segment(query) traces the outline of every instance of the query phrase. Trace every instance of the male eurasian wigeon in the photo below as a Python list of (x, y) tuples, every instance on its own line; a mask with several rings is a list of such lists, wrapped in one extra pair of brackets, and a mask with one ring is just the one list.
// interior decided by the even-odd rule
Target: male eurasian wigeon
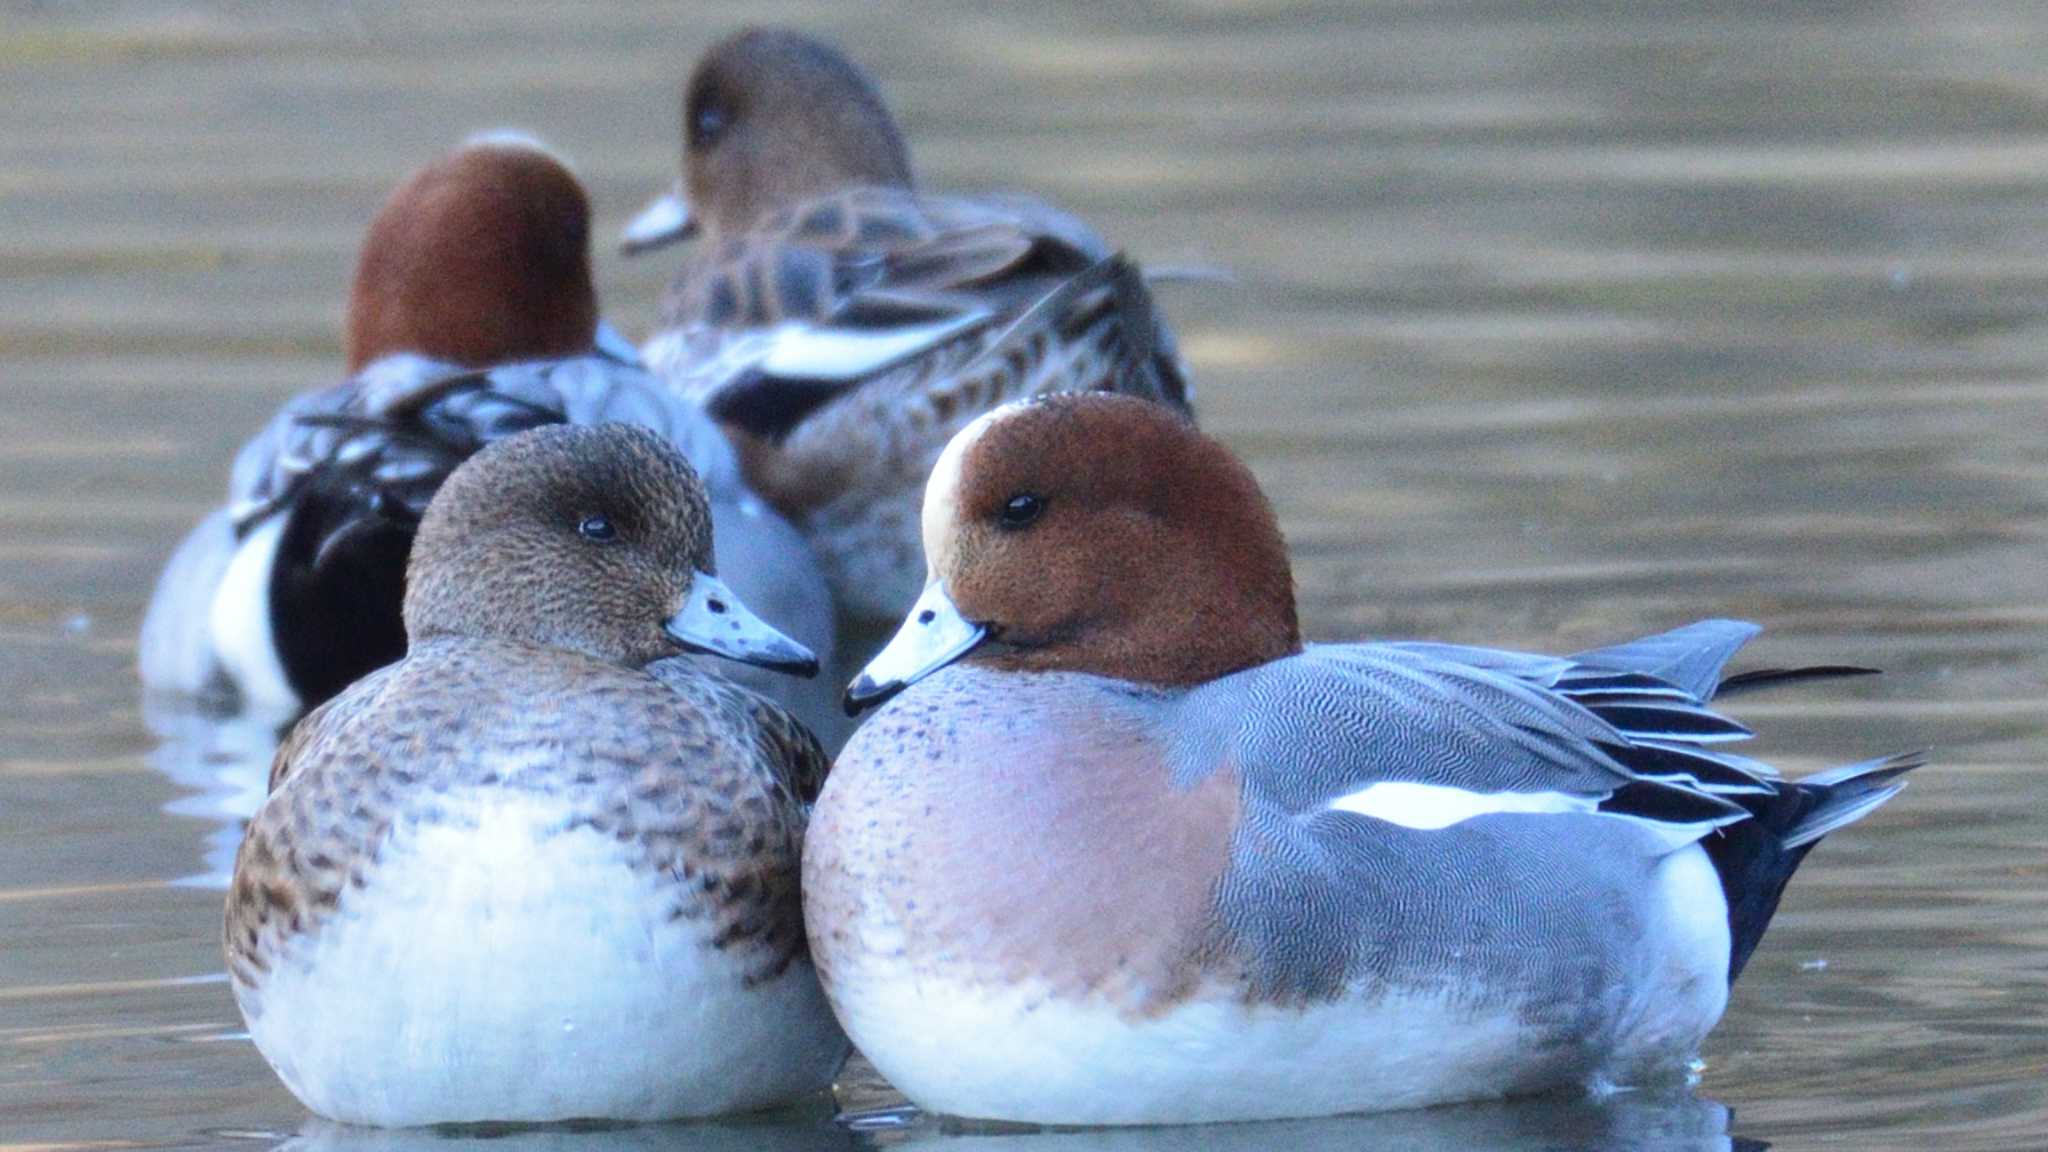
[[(405, 559), (421, 511), (449, 471), (485, 443), (540, 423), (622, 421), (653, 428), (687, 453), (713, 495), (721, 557), (738, 590), (771, 619), (829, 658), (833, 628), (829, 591), (810, 551), (791, 527), (747, 490), (729, 444), (713, 422), (646, 373), (633, 349), (598, 320), (589, 256), (589, 202), (579, 181), (560, 159), (527, 136), (493, 132), (418, 172), (392, 194), (367, 231), (349, 301), (346, 343), (350, 380), (294, 399), (239, 453), (226, 507), (209, 516), (178, 550), (159, 581), (143, 631), (140, 669), (151, 689), (235, 696), (268, 712), (317, 704), (404, 651), (399, 610)], [(757, 676), (752, 682), (786, 700), (831, 734), (844, 725), (826, 685), (776, 686)]]
[(1024, 1122), (1091, 1124), (1228, 1121), (1391, 1109), (1516, 1093), (1576, 1082), (1630, 1084), (1683, 1073), (1773, 913), (1784, 884), (1814, 843), (1889, 799), (1917, 757), (1887, 758), (1793, 781), (1717, 746), (1749, 734), (1706, 704), (1718, 692), (1802, 673), (1721, 678), (1721, 665), (1757, 629), (1719, 620), (1564, 659), (1434, 643), (1301, 644), (1285, 545), (1251, 472), (1169, 408), (1091, 394), (1007, 406), (979, 419), (950, 442), (929, 481), (922, 513), (930, 582), (898, 634), (848, 690), (850, 705), (889, 699), (845, 747), (815, 809), (804, 853), (806, 920), (822, 982), (852, 1040), (912, 1101), (937, 1112)]
[(706, 405), (736, 439), (748, 481), (804, 532), (823, 562), (842, 612), (886, 623), (898, 618), (922, 585), (916, 521), (922, 483), (949, 436), (976, 416), (1011, 398), (1053, 391), (1110, 389), (1186, 408), (1189, 395), (1173, 340), (1137, 267), (1072, 217), (1027, 198), (943, 196), (915, 191), (905, 146), (872, 81), (836, 49), (793, 31), (752, 28), (709, 49), (683, 88), (685, 192), (660, 199), (627, 230), (629, 251), (700, 233), (703, 238), (664, 299), (663, 329), (642, 347), (656, 374)]
[(778, 705), (674, 656), (692, 650), (783, 671), (815, 674), (813, 654), (761, 621), (715, 577), (710, 501), (688, 463), (662, 438), (636, 426), (548, 426), (493, 443), (455, 469), (427, 506), (405, 575), (406, 654), (306, 716), (286, 739), (238, 856), (223, 929), (233, 990), (257, 1046), (302, 1103), (329, 1118), (384, 1127), (476, 1121), (646, 1120), (757, 1109), (821, 1090), (847, 1050), (807, 960), (797, 883), (804, 810), (827, 766), (823, 748)]

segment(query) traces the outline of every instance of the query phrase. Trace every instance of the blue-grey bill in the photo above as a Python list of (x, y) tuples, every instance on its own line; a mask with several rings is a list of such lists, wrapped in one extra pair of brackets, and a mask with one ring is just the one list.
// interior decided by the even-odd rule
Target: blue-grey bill
[(687, 649), (806, 678), (817, 675), (820, 663), (810, 650), (760, 619), (719, 579), (701, 571), (694, 573), (691, 589), (682, 610), (666, 622), (667, 633)]
[(630, 256), (657, 249), (688, 238), (696, 233), (697, 223), (679, 186), (650, 202), (623, 230), (620, 243), (622, 252)]
[(857, 714), (966, 655), (986, 638), (987, 628), (965, 620), (939, 580), (930, 581), (894, 637), (867, 665), (846, 690), (844, 704), (849, 715)]

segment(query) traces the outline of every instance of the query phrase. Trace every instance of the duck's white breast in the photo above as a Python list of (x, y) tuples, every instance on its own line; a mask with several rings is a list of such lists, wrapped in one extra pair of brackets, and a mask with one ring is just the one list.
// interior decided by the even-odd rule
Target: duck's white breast
[(565, 814), (544, 795), (496, 789), (451, 792), (435, 820), (404, 819), (386, 837), (361, 889), (345, 891), (335, 913), (275, 956), (259, 989), (240, 992), (253, 1040), (307, 1106), (333, 1119), (386, 1126), (485, 1120), (543, 1121), (585, 1117), (652, 1119), (752, 1109), (823, 1088), (843, 1056), (844, 1043), (805, 960), (749, 989), (743, 967), (709, 943), (708, 920), (672, 917), (677, 887), (633, 863), (610, 834), (566, 826)]
[(1532, 1051), (1526, 1027), (1509, 1007), (1468, 1005), (1445, 993), (1392, 993), (1298, 1007), (1248, 1004), (1230, 988), (1215, 985), (1159, 1014), (1131, 1015), (1108, 1003), (1050, 997), (1039, 987), (996, 988), (883, 978), (835, 988), (850, 1033), (880, 1071), (922, 1107), (947, 1114), (1035, 1123), (1093, 1125), (1243, 1121), (1384, 1110), (1495, 1096), (1573, 1073), (1573, 1054)]

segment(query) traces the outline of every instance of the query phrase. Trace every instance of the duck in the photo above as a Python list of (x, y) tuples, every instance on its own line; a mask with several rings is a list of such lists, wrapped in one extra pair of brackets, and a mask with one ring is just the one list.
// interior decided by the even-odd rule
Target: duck
[(1837, 667), (1722, 673), (1755, 625), (1719, 619), (1567, 658), (1422, 642), (1303, 644), (1283, 535), (1251, 471), (1169, 407), (1089, 393), (1007, 405), (977, 419), (949, 442), (927, 484), (920, 515), (929, 580), (896, 635), (847, 689), (848, 707), (874, 709), (842, 751), (814, 809), (803, 856), (807, 932), (825, 991), (856, 1047), (915, 1104), (937, 1113), (1019, 1123), (1105, 1125), (1246, 1121), (1394, 1110), (1578, 1086), (1600, 1091), (1684, 1078), (1796, 869), (1816, 842), (1890, 800), (1922, 756), (1890, 756), (1793, 780), (1724, 748), (1750, 732), (1710, 703), (1740, 690), (1862, 670)]
[[(655, 429), (689, 456), (712, 495), (720, 556), (736, 587), (768, 617), (831, 660), (833, 613), (822, 570), (796, 530), (747, 488), (732, 447), (713, 420), (650, 375), (632, 345), (599, 318), (589, 256), (590, 201), (567, 162), (531, 135), (504, 130), (479, 135), (415, 173), (392, 193), (367, 229), (348, 299), (345, 380), (292, 399), (237, 453), (226, 503), (206, 516), (174, 553), (155, 587), (139, 645), (142, 681), (151, 690), (292, 717), (403, 654), (402, 579), (411, 541), (427, 502), (454, 467), (487, 443), (544, 423), (622, 420)], [(845, 728), (829, 685), (788, 685), (744, 669), (739, 678), (777, 696), (834, 740)]]
[(1177, 347), (1139, 265), (1072, 216), (1037, 200), (1013, 195), (941, 195), (916, 187), (903, 138), (873, 81), (836, 47), (794, 30), (753, 26), (714, 45), (698, 61), (682, 89), (684, 181), (639, 215), (623, 234), (628, 253), (646, 252), (692, 236), (699, 240), (663, 298), (659, 328), (641, 347), (655, 373), (713, 413), (735, 440), (748, 483), (808, 538), (823, 564), (843, 619), (893, 625), (922, 587), (916, 510), (924, 479), (950, 436), (976, 416), (1009, 399), (1052, 391), (1103, 390), (1141, 396), (1186, 412), (1192, 395)]
[(688, 462), (667, 439), (637, 425), (547, 425), (492, 442), (454, 469), (426, 507), (405, 574), (406, 653), (306, 715), (280, 746), (266, 798), (239, 847), (222, 928), (230, 984), (255, 1046), (305, 1107), (334, 1121), (383, 1127), (482, 1122), (645, 1121), (758, 1110), (819, 1093), (847, 1053), (806, 955), (796, 864), (807, 806), (829, 761), (814, 737), (775, 703), (678, 657), (689, 651), (796, 675), (815, 675), (817, 656), (757, 617), (715, 574), (711, 502)]

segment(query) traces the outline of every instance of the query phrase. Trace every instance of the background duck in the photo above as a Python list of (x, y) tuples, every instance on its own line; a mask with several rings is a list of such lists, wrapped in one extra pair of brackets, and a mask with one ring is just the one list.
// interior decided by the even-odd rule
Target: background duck
[(846, 1052), (807, 960), (796, 880), (804, 811), (828, 763), (822, 747), (779, 706), (675, 657), (688, 650), (813, 675), (816, 657), (759, 620), (714, 576), (710, 502), (686, 461), (653, 432), (619, 425), (541, 428), (491, 444), (455, 470), (429, 505), (411, 555), (404, 608), (408, 653), (305, 717), (279, 750), (269, 799), (252, 821), (238, 857), (223, 930), (233, 989), (255, 1043), (300, 1101), (331, 1119), (385, 1126), (492, 1120), (654, 1119), (756, 1109), (822, 1090)]
[[(479, 136), (414, 175), (394, 191), (367, 230), (349, 299), (346, 332), (348, 381), (295, 398), (237, 455), (226, 506), (204, 519), (165, 566), (143, 627), (140, 666), (146, 687), (224, 697), (285, 714), (318, 703), (405, 650), (400, 615), (405, 559), (425, 504), (452, 469), (481, 446), (515, 432), (547, 423), (623, 421), (655, 429), (692, 458), (713, 494), (722, 561), (750, 602), (830, 659), (833, 640), (829, 593), (803, 540), (746, 489), (730, 447), (715, 425), (644, 372), (633, 349), (598, 319), (589, 258), (590, 204), (580, 182), (561, 160), (532, 138), (502, 131)], [(740, 673), (794, 705), (833, 738), (843, 727), (825, 686), (782, 684)]]
[(1121, 391), (1187, 409), (1189, 390), (1174, 342), (1137, 267), (1072, 217), (1028, 198), (947, 196), (916, 191), (904, 142), (872, 81), (835, 48), (791, 30), (745, 30), (708, 50), (683, 87), (683, 189), (654, 203), (626, 232), (628, 250), (642, 250), (695, 234), (703, 237), (663, 300), (661, 330), (643, 346), (653, 370), (714, 414), (735, 437), (749, 482), (806, 534), (822, 561), (842, 611), (859, 618), (892, 622), (914, 598), (922, 581), (915, 520), (923, 480), (948, 438), (976, 416), (1009, 399), (1052, 391)]
[(1890, 799), (1918, 757), (1881, 759), (1793, 781), (1716, 746), (1749, 733), (1706, 705), (1717, 691), (1839, 669), (1722, 679), (1721, 665), (1757, 629), (1721, 620), (1566, 659), (1437, 644), (1302, 644), (1280, 529), (1249, 470), (1173, 411), (1121, 396), (1051, 396), (986, 415), (954, 439), (933, 473), (922, 512), (931, 581), (899, 633), (848, 691), (854, 706), (895, 696), (848, 743), (817, 806), (805, 850), (806, 919), (822, 979), (848, 1034), (884, 1075), (926, 1109), (985, 1118), (1069, 1125), (1262, 1120), (1412, 1107), (1555, 1088), (1680, 1080), (1811, 845)]

